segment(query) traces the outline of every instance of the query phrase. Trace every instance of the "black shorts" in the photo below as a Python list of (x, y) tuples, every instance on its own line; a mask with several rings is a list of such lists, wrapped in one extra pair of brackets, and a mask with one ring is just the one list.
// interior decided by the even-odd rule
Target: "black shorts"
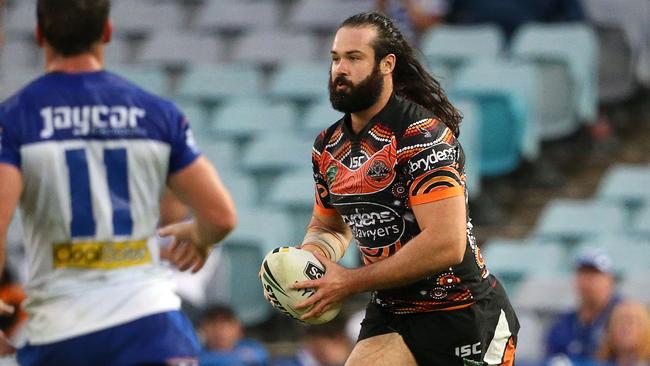
[(489, 280), (493, 286), (490, 294), (472, 305), (462, 309), (412, 314), (396, 315), (371, 302), (366, 309), (366, 315), (361, 324), (361, 329), (358, 341), (384, 334), (399, 333), (413, 354), (419, 366), (510, 365), (514, 365), (514, 355), (519, 327), (519, 322), (503, 288), (494, 277), (490, 276)]

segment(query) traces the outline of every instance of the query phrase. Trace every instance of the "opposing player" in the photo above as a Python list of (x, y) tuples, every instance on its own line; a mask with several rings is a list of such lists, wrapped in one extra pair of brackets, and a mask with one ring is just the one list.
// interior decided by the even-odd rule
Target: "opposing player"
[[(334, 108), (345, 113), (344, 117), (318, 135), (313, 148), (313, 164), (317, 190), (315, 209), (302, 248), (313, 251), (327, 268), (326, 274), (321, 279), (295, 284), (296, 289), (314, 288), (315, 294), (298, 306), (309, 310), (303, 318), (315, 316), (354, 293), (372, 291), (358, 340), (346, 365), (513, 365), (519, 323), (501, 285), (489, 272), (475, 242), (467, 209), (463, 151), (457, 140), (461, 115), (448, 100), (440, 86), (419, 64), (412, 49), (388, 18), (378, 13), (362, 13), (345, 20), (336, 33), (331, 52), (330, 99)], [(366, 265), (356, 269), (346, 269), (336, 264), (353, 236), (357, 241)]]
[(167, 186), (193, 211), (195, 220), (163, 228), (159, 234), (175, 237), (175, 241), (166, 251), (166, 256), (181, 269), (200, 270), (211, 246), (221, 240), (234, 226), (236, 218), (232, 201), (213, 168), (194, 148), (188, 122), (172, 103), (150, 94), (116, 75), (102, 69), (104, 45), (111, 37), (108, 0), (39, 0), (37, 38), (45, 53), (46, 73), (0, 105), (0, 253), (4, 253), (5, 234), (15, 208), (20, 203), (24, 230), (28, 271), (27, 295), (28, 343), (18, 351), (18, 361), (23, 365), (197, 365), (199, 345), (189, 322), (179, 311), (180, 301), (159, 262), (155, 237), (161, 196)]

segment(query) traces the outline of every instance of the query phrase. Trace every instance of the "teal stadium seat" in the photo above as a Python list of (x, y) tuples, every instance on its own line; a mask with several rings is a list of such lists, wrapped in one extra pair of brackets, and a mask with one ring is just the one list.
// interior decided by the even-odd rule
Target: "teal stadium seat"
[[(244, 207), (253, 207), (259, 204), (259, 197), (257, 187), (253, 177), (245, 173), (230, 165), (225, 165), (219, 166), (217, 161), (217, 164), (218, 173), (222, 181), (230, 193), (234, 201), (237, 208)], [(241, 219), (239, 223), (241, 225)]]
[(326, 1), (318, 0), (301, 0), (295, 4), (295, 8), (289, 19), (289, 23), (293, 28), (313, 32), (319, 32), (331, 37), (342, 21), (355, 14), (375, 8), (374, 0), (357, 0), (353, 1), (345, 0), (330, 0)]
[(329, 65), (326, 63), (286, 63), (281, 65), (274, 75), (270, 88), (269, 95), (274, 98), (285, 100), (295, 101), (300, 103), (309, 102), (320, 99), (328, 98), (328, 75)]
[(211, 142), (203, 141), (198, 144), (199, 149), (205, 157), (209, 160), (219, 169), (237, 170), (239, 162), (239, 145), (233, 140), (219, 139), (221, 140), (214, 140)]
[(549, 240), (558, 240), (568, 244), (573, 244), (590, 240), (602, 235), (623, 234), (626, 227), (626, 217), (624, 208), (620, 205), (593, 200), (557, 199), (549, 202), (544, 208), (533, 232), (534, 237)]
[(650, 165), (641, 165), (619, 164), (610, 167), (600, 181), (596, 195), (599, 200), (625, 204), (631, 211), (635, 211), (645, 205), (650, 205)]
[(158, 95), (168, 95), (169, 93), (168, 81), (166, 73), (162, 69), (153, 66), (131, 65), (125, 65), (111, 65), (107, 66), (107, 70), (115, 73), (136, 84), (151, 93)]
[(564, 249), (561, 245), (554, 243), (546, 243), (543, 245), (535, 241), (525, 241), (510, 239), (492, 239), (485, 243), (483, 253), (488, 269), (500, 279), (508, 290), (516, 290), (520, 282), (525, 278), (531, 275), (536, 274), (560, 273), (566, 270), (565, 255)]
[(287, 132), (292, 130), (296, 124), (297, 116), (294, 106), (290, 103), (284, 102), (272, 102), (265, 99), (259, 99), (255, 98), (251, 99), (240, 98), (227, 103), (218, 108), (214, 116), (214, 121), (211, 127), (214, 135), (223, 138), (246, 139), (258, 135), (276, 132)]
[(503, 50), (505, 41), (501, 30), (493, 25), (476, 25), (470, 26), (443, 25), (432, 28), (421, 37), (420, 47), (435, 75), (435, 65), (443, 65), (448, 68), (448, 74), (452, 80), (462, 66), (469, 62), (484, 58), (491, 59), (499, 57)]
[(14, 1), (13, 6), (9, 9), (5, 18), (4, 30), (8, 39), (14, 38), (33, 39), (35, 26), (36, 5), (36, 1), (26, 1)]
[(322, 99), (314, 103), (313, 103), (306, 109), (303, 120), (299, 124), (301, 131), (309, 138), (314, 141), (318, 133), (329, 127), (343, 117), (342, 113), (333, 109), (329, 99)]
[(19, 68), (30, 70), (32, 68), (35, 74), (43, 72), (42, 71), (43, 58), (38, 54), (36, 46), (33, 41), (15, 41), (9, 41), (0, 47), (0, 75), (14, 69)]
[(597, 73), (598, 61), (596, 37), (592, 29), (586, 25), (576, 24), (555, 24), (551, 25), (529, 24), (522, 27), (514, 36), (511, 49), (513, 57), (537, 62), (543, 73), (542, 92), (546, 123), (543, 127), (542, 134), (545, 139), (554, 139), (564, 137), (575, 131), (579, 127), (578, 120), (591, 124), (597, 120)]
[(253, 97), (259, 94), (259, 89), (261, 81), (261, 76), (256, 68), (241, 65), (231, 64), (226, 65), (212, 66), (201, 65), (189, 67), (185, 73), (180, 79), (177, 97), (203, 102), (222, 102), (227, 99), (241, 97)]
[(163, 2), (148, 0), (142, 0), (140, 1), (115, 1), (111, 8), (111, 17), (113, 24), (113, 30), (115, 35), (120, 37), (124, 36), (138, 38), (169, 30), (175, 30), (183, 28), (183, 23), (182, 8), (173, 2)]
[(137, 56), (138, 63), (150, 64), (163, 67), (178, 68), (184, 67), (191, 64), (196, 65), (206, 65), (215, 64), (221, 60), (221, 44), (217, 38), (207, 35), (196, 34), (185, 32), (167, 30), (162, 32), (155, 33), (147, 40)]
[(463, 115), (463, 120), (460, 126), (460, 134), (459, 139), (465, 154), (465, 163), (466, 183), (470, 199), (480, 196), (481, 190), (481, 172), (480, 168), (481, 160), (480, 156), (481, 150), (481, 127), (480, 106), (470, 99), (451, 100), (456, 108), (460, 110)]
[(192, 27), (202, 32), (216, 32), (228, 34), (239, 33), (258, 28), (268, 29), (274, 27), (279, 14), (279, 9), (274, 2), (266, 2), (227, 0), (222, 1), (205, 1), (201, 7), (197, 11), (197, 16)]
[(260, 248), (264, 255), (279, 246), (291, 246), (296, 245), (303, 240), (304, 232), (298, 237), (293, 230), (293, 226), (292, 217), (283, 211), (271, 206), (241, 206), (238, 210), (238, 224), (234, 231), (225, 240), (225, 242), (234, 245), (245, 243), (253, 244)]
[(517, 168), (523, 157), (528, 119), (528, 107), (526, 103), (526, 96), (502, 85), (490, 82), (491, 80), (486, 78), (484, 83), (481, 79), (484, 75), (495, 71), (489, 63), (477, 63), (462, 69), (455, 81), (451, 95), (455, 98), (469, 98), (475, 101), (480, 108), (481, 128), (481, 147), (480, 160), (481, 176), (500, 176), (510, 173)]
[(266, 172), (273, 173), (275, 177), (284, 172), (295, 169), (300, 169), (307, 170), (311, 169), (311, 154), (313, 142), (300, 136), (290, 133), (271, 133), (256, 136), (250, 143), (244, 151), (242, 167), (252, 172)]
[(325, 53), (319, 54), (320, 49), (317, 42), (311, 35), (292, 32), (264, 29), (266, 30), (255, 30), (245, 34), (234, 45), (232, 53), (232, 61), (245, 64), (264, 67), (273, 66), (289, 62), (307, 62), (315, 60), (323, 60), (326, 55)]
[(638, 236), (642, 238), (650, 239), (650, 205), (646, 205), (646, 206), (636, 213), (632, 219), (632, 234)]

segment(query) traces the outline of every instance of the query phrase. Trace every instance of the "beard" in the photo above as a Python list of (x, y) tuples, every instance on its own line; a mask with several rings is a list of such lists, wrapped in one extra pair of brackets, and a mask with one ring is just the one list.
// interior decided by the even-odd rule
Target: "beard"
[[(383, 75), (381, 75), (378, 65), (376, 65), (371, 73), (364, 79), (355, 85), (343, 76), (338, 76), (333, 81), (330, 71), (329, 86), (329, 91), (330, 101), (334, 109), (344, 113), (353, 113), (365, 110), (369, 108), (377, 102), (382, 92), (384, 84), (383, 81)], [(337, 91), (338, 85), (343, 85), (347, 86), (347, 90)]]

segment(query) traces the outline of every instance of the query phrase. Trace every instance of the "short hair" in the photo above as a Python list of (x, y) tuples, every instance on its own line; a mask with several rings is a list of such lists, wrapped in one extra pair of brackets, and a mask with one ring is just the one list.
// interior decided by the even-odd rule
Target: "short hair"
[(100, 41), (104, 33), (104, 26), (108, 19), (110, 10), (110, 0), (38, 0), (37, 7), (37, 20), (42, 36), (54, 50), (64, 56), (75, 56), (90, 51), (95, 44)]
[(239, 321), (236, 315), (233, 310), (229, 306), (222, 304), (216, 304), (207, 308), (203, 313), (201, 317), (201, 320), (203, 323), (215, 321), (224, 321), (222, 320), (231, 321)]

